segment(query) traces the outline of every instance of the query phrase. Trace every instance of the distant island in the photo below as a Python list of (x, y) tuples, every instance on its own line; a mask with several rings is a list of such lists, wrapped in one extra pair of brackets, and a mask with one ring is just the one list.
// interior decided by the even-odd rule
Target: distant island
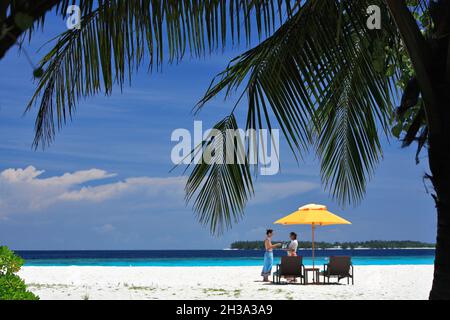
[[(336, 242), (332, 243), (326, 242), (315, 242), (315, 248), (320, 249), (402, 249), (410, 248), (414, 249), (423, 248), (435, 249), (435, 244), (416, 241), (392, 241), (372, 240), (374, 241), (352, 242)], [(230, 249), (247, 250), (264, 250), (264, 241), (238, 241), (232, 243)], [(312, 243), (307, 241), (299, 241), (299, 249), (308, 249), (312, 248)], [(284, 241), (274, 241), (275, 243)]]

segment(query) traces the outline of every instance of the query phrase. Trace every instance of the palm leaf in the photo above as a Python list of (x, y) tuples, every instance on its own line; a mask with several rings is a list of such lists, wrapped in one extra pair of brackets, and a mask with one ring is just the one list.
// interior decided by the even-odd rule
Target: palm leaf
[[(249, 44), (254, 28), (253, 19), (256, 15), (256, 31), (260, 37), (267, 35), (292, 11), (290, 0), (257, 1), (191, 0), (180, 1), (146, 0), (126, 1), (112, 0), (98, 2), (98, 7), (93, 8), (92, 2), (86, 0), (81, 30), (70, 30), (60, 36), (52, 50), (44, 57), (41, 63), (44, 73), (38, 84), (37, 89), (28, 106), (27, 111), (37, 104), (39, 109), (36, 121), (36, 131), (34, 146), (45, 145), (51, 142), (56, 131), (71, 117), (80, 98), (87, 97), (103, 92), (107, 95), (111, 94), (114, 84), (122, 87), (126, 80), (131, 81), (132, 72), (141, 65), (146, 56), (149, 60), (149, 70), (161, 67), (166, 58), (169, 63), (181, 60), (188, 50), (196, 58), (226, 45), (227, 37), (239, 43), (244, 38)], [(65, 0), (60, 10), (66, 8), (69, 2)]]
[[(201, 223), (209, 226), (213, 233), (220, 233), (234, 222), (239, 221), (244, 212), (245, 205), (254, 192), (250, 165), (244, 149), (244, 141), (239, 137), (231, 139), (229, 132), (234, 132), (239, 129), (234, 115), (230, 115), (218, 123), (202, 145), (201, 150), (197, 149), (193, 151), (193, 155), (198, 152), (202, 152), (202, 161), (195, 166), (186, 184), (186, 198), (188, 202), (194, 198), (194, 209), (198, 214), (198, 218)], [(231, 142), (233, 150), (237, 150), (238, 157), (231, 162), (229, 157), (235, 157), (234, 153), (227, 154), (231, 149), (227, 147)]]
[[(327, 88), (318, 105), (317, 114), (320, 120), (319, 129), (317, 133), (316, 148), (321, 160), (321, 171), (324, 184), (339, 201), (344, 204), (361, 200), (366, 190), (366, 185), (382, 155), (382, 151), (377, 126), (385, 133), (388, 131), (393, 108), (390, 98), (397, 93), (394, 88), (395, 75), (390, 79), (386, 76), (385, 69), (377, 70), (376, 57), (370, 47), (371, 44), (384, 43), (383, 38), (386, 34), (368, 31), (365, 27), (365, 19), (360, 18), (363, 14), (364, 5), (359, 9), (349, 1), (344, 8), (346, 23), (346, 33), (338, 51), (332, 55), (339, 61), (330, 77)], [(395, 29), (391, 23), (391, 28), (384, 29), (391, 32), (390, 39), (396, 39)], [(389, 20), (385, 16), (385, 28)]]
[(351, 1), (317, 0), (306, 2), (289, 20), (264, 42), (235, 59), (225, 71), (219, 74), (198, 105), (199, 110), (220, 92), (225, 91), (227, 96), (240, 88), (247, 97), (248, 107), (247, 124), (249, 128), (274, 127), (273, 120), (281, 128), (293, 152), (301, 157), (310, 145), (314, 146), (321, 159), (321, 171), (324, 184), (341, 203), (360, 200), (365, 191), (366, 184), (382, 154), (377, 129), (378, 124), (387, 134), (393, 108), (390, 97), (396, 94), (394, 83), (397, 73), (390, 79), (386, 75), (387, 60), (383, 56), (380, 70), (378, 53), (371, 46), (377, 43), (384, 43), (385, 39), (399, 39), (395, 26), (388, 17), (383, 17), (383, 31), (369, 31), (366, 25), (367, 18), (366, 9), (374, 1)]

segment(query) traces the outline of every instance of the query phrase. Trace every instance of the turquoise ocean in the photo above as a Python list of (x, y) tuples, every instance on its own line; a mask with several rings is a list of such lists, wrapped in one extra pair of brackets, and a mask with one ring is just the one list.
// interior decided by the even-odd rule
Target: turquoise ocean
[[(262, 266), (264, 252), (259, 250), (136, 250), (104, 251), (98, 250), (96, 251), (16, 251), (25, 261), (25, 266), (134, 266), (185, 267), (208, 266)], [(432, 265), (434, 261), (434, 249), (357, 249), (353, 250), (315, 250), (315, 265), (326, 264), (330, 256), (351, 256), (354, 265)], [(312, 265), (312, 250), (299, 250), (298, 255), (303, 256), (305, 265)], [(286, 254), (282, 251), (275, 251), (275, 263), (279, 262), (281, 256)]]

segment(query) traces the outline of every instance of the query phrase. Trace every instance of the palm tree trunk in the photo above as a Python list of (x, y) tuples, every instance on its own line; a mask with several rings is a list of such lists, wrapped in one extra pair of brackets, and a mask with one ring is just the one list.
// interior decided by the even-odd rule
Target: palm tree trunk
[[(430, 294), (430, 299), (435, 300), (450, 299), (450, 129), (446, 129), (438, 136), (429, 136), (429, 162), (432, 175), (431, 179), (436, 193), (434, 196), (437, 210), (437, 233), (436, 248), (435, 267), (433, 285)], [(443, 122), (449, 127), (450, 121), (449, 112), (444, 108), (440, 108), (445, 110), (442, 119), (447, 119)]]
[[(430, 300), (443, 299), (450, 300), (450, 108), (449, 104), (450, 94), (450, 37), (447, 35), (438, 37), (442, 39), (434, 44), (432, 75), (437, 95), (438, 105), (437, 111), (439, 116), (439, 131), (430, 131), (429, 140), (429, 164), (432, 175), (431, 180), (435, 190), (434, 198), (436, 203), (437, 213), (437, 233), (436, 248), (435, 267), (433, 285), (430, 294)], [(447, 16), (444, 15), (446, 23), (450, 14), (450, 3), (448, 2), (440, 9), (447, 12)], [(448, 28), (446, 26), (444, 32), (447, 32)]]
[(450, 211), (447, 203), (444, 208), (443, 204), (438, 207), (438, 223), (437, 236), (436, 255), (434, 267), (434, 276), (432, 288), (429, 298), (431, 300), (450, 300)]
[(448, 19), (450, 15), (450, 4), (447, 0), (434, 2), (439, 11), (439, 15), (434, 17), (435, 27), (435, 35), (432, 46), (423, 36), (414, 18), (408, 8), (405, 0), (385, 0), (392, 16), (396, 22), (413, 64), (424, 102), (429, 132), (428, 140), (429, 144), (429, 164), (432, 175), (431, 179), (436, 193), (434, 197), (437, 210), (437, 234), (434, 279), (429, 298), (434, 300), (439, 299), (450, 299), (450, 110), (448, 103), (450, 96), (450, 56), (449, 51), (450, 43), (448, 35), (449, 30)]

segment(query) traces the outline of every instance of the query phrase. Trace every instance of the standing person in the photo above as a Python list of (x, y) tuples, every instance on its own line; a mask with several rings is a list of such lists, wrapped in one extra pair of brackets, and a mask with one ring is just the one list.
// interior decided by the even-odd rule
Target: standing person
[(269, 276), (271, 275), (274, 257), (273, 259), (273, 249), (281, 247), (281, 244), (272, 244), (273, 229), (268, 229), (266, 232), (266, 238), (264, 244), (265, 244), (265, 248), (264, 263), (263, 268), (261, 273), (264, 282), (269, 282)]
[(290, 242), (287, 249), (288, 253), (288, 256), (297, 256), (298, 242), (297, 238), (297, 234), (295, 232), (291, 232), (290, 235)]

